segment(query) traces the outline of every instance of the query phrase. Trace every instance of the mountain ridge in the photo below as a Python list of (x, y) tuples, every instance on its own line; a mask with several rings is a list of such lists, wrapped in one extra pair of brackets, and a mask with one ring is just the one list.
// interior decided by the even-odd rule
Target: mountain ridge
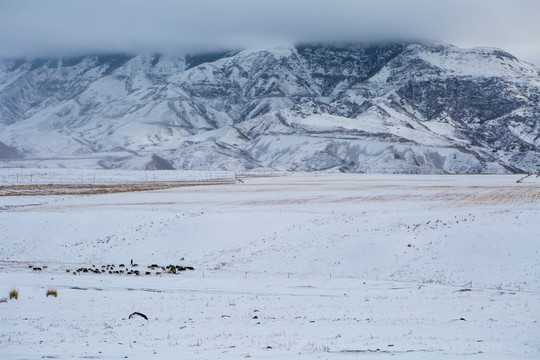
[(69, 59), (35, 59), (5, 61), (0, 64), (0, 139), (5, 165), (36, 166), (67, 166), (78, 162), (89, 167), (145, 169), (159, 167), (204, 170), (242, 170), (265, 167), (291, 171), (337, 170), (351, 172), (402, 173), (491, 173), (536, 171), (540, 162), (540, 76), (534, 67), (499, 49), (489, 48), (460, 49), (450, 45), (417, 43), (282, 46), (184, 57), (109, 55), (95, 55)]

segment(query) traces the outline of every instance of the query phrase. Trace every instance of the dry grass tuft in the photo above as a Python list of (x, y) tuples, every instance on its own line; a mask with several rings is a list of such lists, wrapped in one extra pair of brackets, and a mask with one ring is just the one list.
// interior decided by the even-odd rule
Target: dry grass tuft
[(18, 300), (19, 294), (18, 290), (14, 288), (15, 289), (12, 289), (9, 293), (9, 298), (12, 299)]
[(57, 297), (58, 295), (57, 290), (55, 289), (48, 289), (46, 295), (46, 297), (52, 296)]

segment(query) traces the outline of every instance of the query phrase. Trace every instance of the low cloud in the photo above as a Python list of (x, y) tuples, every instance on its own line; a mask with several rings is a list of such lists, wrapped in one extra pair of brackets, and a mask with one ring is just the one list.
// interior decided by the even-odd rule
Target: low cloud
[(346, 41), (416, 40), (449, 42), (461, 47), (486, 46), (499, 47), (540, 66), (540, 23), (537, 18), (540, 13), (540, 1), (534, 0), (455, 0), (451, 1), (415, 0), (295, 0), (200, 0), (196, 1), (158, 0), (151, 1), (129, 0), (3, 0), (0, 4), (0, 57), (39, 56), (58, 56), (110, 52), (179, 54), (263, 46), (279, 43)]

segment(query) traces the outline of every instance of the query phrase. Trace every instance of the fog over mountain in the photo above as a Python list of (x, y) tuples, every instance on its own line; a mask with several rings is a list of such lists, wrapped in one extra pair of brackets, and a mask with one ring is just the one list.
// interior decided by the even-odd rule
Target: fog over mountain
[(227, 1), (211, 0), (186, 1), (164, 0), (147, 1), (139, 0), (5, 0), (0, 3), (0, 57), (51, 57), (105, 53), (114, 53), (182, 55), (203, 52), (269, 46), (284, 43), (303, 43), (345, 41), (359, 42), (402, 41), (443, 41), (462, 47), (492, 46), (502, 48), (524, 60), (540, 65), (540, 22), (538, 18), (540, 2), (533, 0), (451, 0), (334, 0), (298, 0), (294, 1), (276, 0), (231, 0)]
[(453, 173), (537, 171), (539, 162), (539, 128), (540, 2), (533, 0), (451, 0), (333, 0), (266, 0), (194, 1), (156, 0), (151, 2), (139, 0), (7, 0), (0, 2), (0, 158), (3, 166), (71, 166), (150, 169), (235, 169), (271, 168), (291, 171), (328, 169), (351, 172)]

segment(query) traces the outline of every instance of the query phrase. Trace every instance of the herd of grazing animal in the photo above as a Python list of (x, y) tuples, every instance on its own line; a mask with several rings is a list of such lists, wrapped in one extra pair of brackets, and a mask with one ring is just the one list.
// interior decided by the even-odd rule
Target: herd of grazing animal
[[(73, 275), (78, 275), (82, 273), (128, 275), (133, 275), (137, 276), (146, 275), (156, 275), (169, 274), (178, 275), (183, 271), (190, 270), (194, 270), (194, 268), (190, 266), (172, 265), (174, 264), (163, 266), (156, 264), (149, 265), (145, 271), (138, 270), (139, 265), (135, 263), (131, 260), (130, 268), (123, 264), (117, 266), (113, 264), (101, 265), (100, 267), (93, 265), (90, 267), (81, 267), (75, 270), (66, 269), (66, 273), (73, 273)], [(41, 271), (47, 268), (47, 266), (38, 267), (33, 265), (28, 266), (34, 271)]]

